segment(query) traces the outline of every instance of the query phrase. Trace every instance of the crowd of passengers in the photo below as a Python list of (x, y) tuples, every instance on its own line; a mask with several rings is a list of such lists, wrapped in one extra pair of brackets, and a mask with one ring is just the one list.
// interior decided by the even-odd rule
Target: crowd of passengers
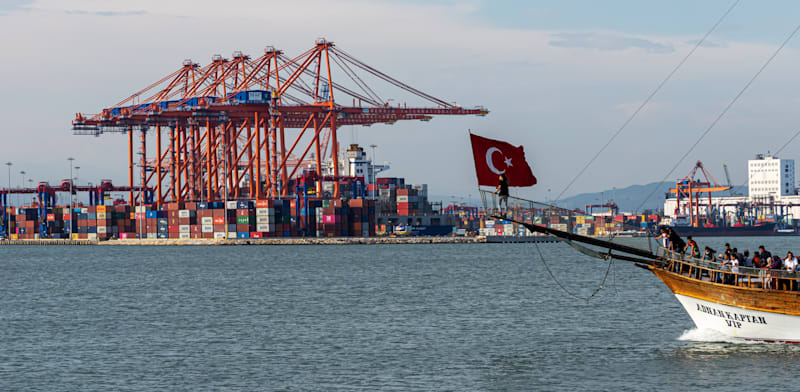
[[(711, 263), (719, 263), (732, 273), (717, 273), (715, 277), (708, 277), (718, 283), (733, 284), (737, 282), (734, 274), (739, 274), (739, 266), (766, 270), (780, 270), (791, 273), (800, 272), (798, 259), (790, 250), (784, 258), (772, 254), (762, 245), (751, 255), (749, 249), (742, 252), (726, 243), (724, 251), (720, 253), (707, 246), (701, 251), (700, 247), (692, 237), (688, 235), (685, 242), (671, 227), (662, 227), (660, 235), (655, 239), (662, 240), (664, 248), (677, 253), (684, 254)], [(785, 282), (791, 286), (785, 288), (791, 290), (797, 290), (797, 281)], [(708, 276), (706, 271), (703, 271), (703, 276)], [(697, 278), (701, 277), (698, 269)]]

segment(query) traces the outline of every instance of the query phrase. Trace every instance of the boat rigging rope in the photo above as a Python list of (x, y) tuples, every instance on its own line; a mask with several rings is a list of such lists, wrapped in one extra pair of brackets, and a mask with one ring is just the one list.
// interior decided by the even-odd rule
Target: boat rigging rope
[(647, 202), (660, 188), (660, 183), (664, 183), (671, 174), (680, 166), (683, 161), (700, 143), (710, 132), (759, 76), (797, 33), (800, 29), (799, 23), (790, 34), (759, 69), (725, 107), (693, 144), (676, 162), (675, 164), (658, 184), (654, 186), (651, 192), (642, 202), (636, 210), (640, 210)]
[(574, 298), (586, 301), (587, 302), (597, 294), (604, 287), (612, 267), (614, 259), (609, 248), (608, 253), (601, 253), (579, 245), (571, 241), (559, 238), (557, 238), (561, 241), (566, 243), (582, 253), (591, 256), (610, 260), (602, 280), (599, 286), (587, 297), (579, 296), (568, 290), (555, 276), (549, 267), (539, 247), (538, 242), (534, 242), (537, 252), (542, 263), (551, 278), (566, 294)]
[(707, 38), (722, 22), (728, 15), (738, 4), (741, 0), (735, 0), (731, 6), (727, 10), (685, 56), (658, 85), (650, 94), (624, 122), (612, 136), (596, 153), (558, 195), (555, 199), (557, 202), (566, 193), (575, 182), (595, 161), (616, 138), (632, 121), (640, 112), (662, 88), (684, 64), (695, 51), (704, 43)]

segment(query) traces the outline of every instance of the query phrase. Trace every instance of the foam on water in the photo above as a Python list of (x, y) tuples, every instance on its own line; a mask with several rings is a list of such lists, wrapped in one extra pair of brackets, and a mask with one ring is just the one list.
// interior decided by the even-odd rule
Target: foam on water
[(734, 337), (724, 334), (719, 331), (711, 329), (705, 329), (693, 328), (695, 329), (685, 330), (683, 334), (677, 339), (681, 341), (703, 342), (724, 343), (747, 344), (761, 344), (761, 342)]

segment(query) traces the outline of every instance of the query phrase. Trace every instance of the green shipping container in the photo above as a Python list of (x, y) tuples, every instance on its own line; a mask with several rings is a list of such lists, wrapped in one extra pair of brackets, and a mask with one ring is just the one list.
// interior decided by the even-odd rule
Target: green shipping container
[(249, 224), (250, 222), (250, 217), (248, 216), (237, 216), (237, 221), (236, 219), (237, 224)]

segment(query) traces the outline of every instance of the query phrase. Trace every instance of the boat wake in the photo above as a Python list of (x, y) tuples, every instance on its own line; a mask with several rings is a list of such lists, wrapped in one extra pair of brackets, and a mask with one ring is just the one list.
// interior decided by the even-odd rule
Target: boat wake
[(726, 335), (716, 330), (711, 329), (707, 329), (693, 328), (695, 329), (686, 330), (677, 340), (684, 341), (698, 342), (719, 343), (752, 344), (763, 344), (763, 342), (756, 341), (739, 338)]

